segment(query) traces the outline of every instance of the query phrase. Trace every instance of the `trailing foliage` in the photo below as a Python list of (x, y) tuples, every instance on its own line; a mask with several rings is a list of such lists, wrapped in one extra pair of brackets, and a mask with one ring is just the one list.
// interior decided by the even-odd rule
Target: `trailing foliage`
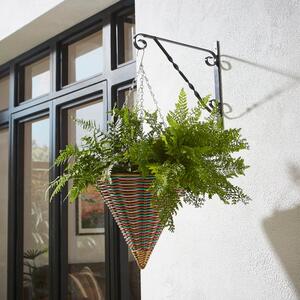
[[(166, 127), (159, 121), (157, 112), (151, 113), (147, 111), (141, 112), (136, 108), (130, 109), (126, 107), (113, 110), (113, 116), (107, 131), (102, 131), (91, 121), (76, 121), (89, 133), (82, 138), (82, 144), (79, 148), (70, 144), (62, 151), (56, 161), (57, 166), (65, 165), (64, 174), (56, 179), (51, 185), (52, 191), (52, 197), (59, 193), (69, 180), (72, 180), (73, 185), (68, 194), (69, 200), (74, 201), (82, 191), (90, 185), (95, 185), (98, 180), (109, 180), (111, 172), (119, 171), (124, 172), (139, 172), (144, 176), (153, 175), (154, 179), (151, 189), (153, 196), (153, 206), (158, 210), (162, 224), (172, 230), (174, 229), (173, 218), (184, 202), (198, 207), (202, 206), (206, 199), (216, 196), (226, 204), (235, 204), (239, 202), (248, 203), (249, 197), (243, 193), (242, 189), (232, 184), (229, 179), (243, 175), (247, 167), (241, 157), (232, 156), (234, 153), (249, 147), (245, 139), (241, 138), (239, 129), (224, 129), (219, 119), (216, 108), (206, 119), (202, 115), (204, 104), (209, 101), (209, 96), (198, 102), (194, 108), (189, 109), (185, 92), (181, 90), (175, 110), (168, 113)], [(148, 130), (143, 130), (146, 123)]]

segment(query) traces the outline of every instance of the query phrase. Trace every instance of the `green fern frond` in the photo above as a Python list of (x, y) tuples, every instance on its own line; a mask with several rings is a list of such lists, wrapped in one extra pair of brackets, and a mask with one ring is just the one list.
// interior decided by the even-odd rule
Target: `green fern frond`
[(187, 122), (188, 118), (189, 111), (188, 107), (187, 96), (184, 90), (185, 89), (181, 89), (180, 93), (178, 97), (178, 100), (175, 105), (175, 110), (168, 113), (167, 118), (168, 122), (171, 121), (171, 122), (174, 121), (177, 123), (181, 124), (185, 122)]
[[(130, 108), (113, 108), (111, 120), (108, 124), (108, 131), (104, 131), (98, 128), (95, 121), (76, 120), (77, 124), (83, 128), (86, 132), (79, 147), (69, 145), (61, 151), (55, 163), (65, 172), (50, 184), (51, 195), (50, 199), (56, 196), (71, 182), (71, 187), (66, 196), (71, 202), (76, 200), (89, 185), (96, 185), (98, 181), (110, 181), (111, 173), (115, 171), (128, 172), (139, 172), (145, 176), (152, 175), (154, 179), (151, 189), (153, 196), (152, 206), (157, 209), (162, 225), (174, 231), (174, 217), (185, 202), (196, 207), (201, 207), (207, 199), (218, 196), (220, 200), (226, 204), (248, 203), (250, 198), (238, 187), (233, 185), (230, 181), (233, 177), (243, 176), (247, 167), (243, 159), (232, 154), (249, 148), (247, 141), (241, 137), (240, 129), (224, 129), (221, 120), (217, 106), (206, 118), (207, 112), (203, 115), (203, 111), (210, 100), (210, 96), (206, 96), (189, 110), (186, 92), (182, 88), (175, 105), (175, 109), (167, 114), (167, 128), (163, 127), (157, 111), (153, 112), (140, 112), (137, 107)], [(144, 125), (149, 129), (144, 131)]]

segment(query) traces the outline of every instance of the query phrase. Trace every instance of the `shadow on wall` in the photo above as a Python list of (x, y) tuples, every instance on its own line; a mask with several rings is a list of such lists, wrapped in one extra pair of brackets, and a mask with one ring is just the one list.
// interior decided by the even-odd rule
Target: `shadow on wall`
[(289, 164), (288, 169), (290, 177), (296, 186), (300, 189), (300, 167), (296, 166), (298, 165), (293, 164)]
[[(271, 244), (292, 282), (297, 292), (299, 298), (300, 300), (300, 205), (295, 206), (297, 207), (281, 211), (274, 211), (273, 215), (267, 218), (263, 222), (263, 227)], [(289, 173), (292, 180), (299, 188), (300, 186), (300, 168), (294, 165), (289, 165)]]
[(266, 218), (263, 222), (263, 227), (275, 251), (292, 282), (297, 292), (299, 299), (300, 297), (300, 204), (294, 208), (286, 210), (280, 211), (275, 211), (272, 216)]
[(229, 71), (233, 68), (229, 60), (233, 60), (261, 69), (265, 70), (267, 72), (275, 73), (287, 78), (291, 80), (290, 82), (274, 90), (263, 98), (245, 109), (243, 112), (235, 116), (231, 116), (230, 114), (233, 113), (233, 108), (228, 103), (224, 103), (224, 117), (228, 119), (238, 119), (249, 113), (253, 110), (273, 100), (277, 97), (289, 90), (297, 87), (300, 83), (300, 75), (296, 75), (288, 72), (283, 71), (277, 68), (275, 68), (265, 65), (259, 64), (240, 58), (228, 55), (222, 55), (222, 59), (221, 64), (222, 70)]

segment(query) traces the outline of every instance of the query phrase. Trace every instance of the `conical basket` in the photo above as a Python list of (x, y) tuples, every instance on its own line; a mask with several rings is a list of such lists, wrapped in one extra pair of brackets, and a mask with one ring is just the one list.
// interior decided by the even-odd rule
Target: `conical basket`
[(153, 177), (143, 177), (138, 174), (130, 173), (125, 173), (123, 174), (112, 174), (111, 179), (111, 183), (100, 182), (98, 186), (103, 198), (125, 239), (132, 253), (135, 258), (140, 269), (144, 269), (158, 240), (163, 229), (161, 225), (157, 211), (150, 206), (152, 195), (149, 190)]

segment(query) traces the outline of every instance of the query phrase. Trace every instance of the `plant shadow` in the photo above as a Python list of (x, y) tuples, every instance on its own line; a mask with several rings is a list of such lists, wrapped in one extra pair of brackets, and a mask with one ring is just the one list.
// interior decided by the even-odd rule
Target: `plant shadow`
[(300, 205), (293, 208), (281, 211), (274, 211), (274, 213), (263, 221), (263, 227), (273, 248), (275, 251), (294, 286), (299, 298), (300, 298)]
[[(294, 286), (300, 300), (300, 204), (292, 208), (284, 210), (275, 210), (271, 216), (263, 220), (263, 227), (266, 234), (281, 263)], [(292, 181), (300, 188), (300, 168), (294, 165), (289, 165), (289, 174)]]

